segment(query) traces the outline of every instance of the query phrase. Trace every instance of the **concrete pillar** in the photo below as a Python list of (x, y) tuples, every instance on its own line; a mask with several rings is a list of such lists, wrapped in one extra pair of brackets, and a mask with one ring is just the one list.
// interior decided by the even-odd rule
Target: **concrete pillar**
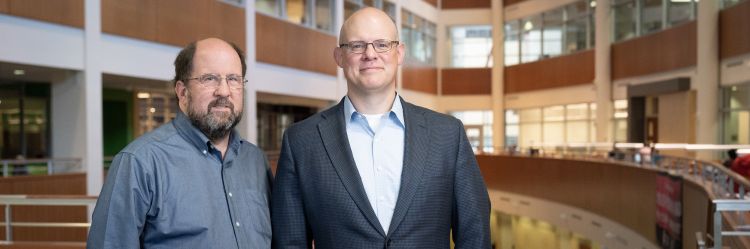
[[(697, 92), (696, 101), (696, 143), (701, 144), (709, 144), (718, 143), (719, 123), (719, 42), (718, 33), (719, 1), (698, 1), (697, 26), (697, 54), (696, 73), (695, 80), (691, 83), (693, 88)], [(711, 159), (713, 153), (709, 152), (698, 152), (697, 157), (703, 159)]]
[[(397, 28), (399, 32), (399, 36), (402, 34), (402, 22), (403, 24), (402, 15), (402, 1), (406, 1), (404, 0), (398, 0), (393, 3), (395, 3), (396, 13), (395, 20)], [(404, 92), (403, 91), (403, 65), (398, 68), (397, 75), (397, 91), (400, 93)], [(405, 53), (409, 53), (410, 52), (406, 49), (405, 48)], [(397, 38), (401, 41), (401, 36)], [(404, 62), (406, 61), (404, 58)], [(406, 57), (406, 55), (403, 56)]]
[[(337, 38), (337, 42), (336, 47), (338, 44), (338, 38), (340, 34), (340, 30), (345, 20), (344, 13), (344, 0), (335, 0), (334, 17), (334, 32)], [(347, 82), (342, 69), (337, 67), (337, 97), (336, 102), (347, 93)], [(331, 56), (333, 56), (333, 51), (331, 51)]]
[(87, 174), (87, 195), (98, 195), (103, 184), (103, 149), (102, 106), (102, 73), (100, 60), (102, 59), (100, 47), (101, 39), (101, 4), (100, 0), (86, 0), (84, 10), (85, 23), (84, 32), (84, 82), (78, 82), (83, 84), (84, 114), (84, 133), (85, 139), (83, 144), (84, 150), (83, 161)]
[(595, 77), (594, 82), (596, 89), (596, 136), (594, 141), (599, 142), (613, 142), (612, 122), (613, 110), (611, 72), (610, 68), (611, 62), (610, 44), (611, 46), (611, 25), (610, 4), (610, 0), (601, 0), (596, 1), (595, 20)]
[(68, 73), (53, 81), (51, 85), (51, 135), (52, 139), (51, 144), (51, 158), (79, 158), (83, 159), (86, 153), (86, 146), (80, 146), (86, 144), (86, 120), (84, 88), (85, 88), (85, 76), (83, 71)]
[(255, 77), (256, 67), (256, 36), (255, 0), (247, 0), (245, 3), (245, 23), (246, 27), (245, 34), (246, 59), (247, 71), (245, 76), (248, 81), (245, 86), (244, 91), (244, 100), (243, 107), (244, 111), (241, 123), (239, 124), (237, 128), (243, 138), (252, 143), (257, 144), (257, 129), (258, 125), (257, 114), (257, 78)]
[(504, 124), (504, 51), (504, 9), (502, 0), (492, 0), (491, 5), (491, 16), (493, 48), (492, 52), (493, 58), (493, 65), (491, 75), (492, 86), (491, 87), (492, 101), (493, 123), (492, 127), (493, 131), (492, 141), (495, 148), (500, 148), (504, 146), (505, 135)]

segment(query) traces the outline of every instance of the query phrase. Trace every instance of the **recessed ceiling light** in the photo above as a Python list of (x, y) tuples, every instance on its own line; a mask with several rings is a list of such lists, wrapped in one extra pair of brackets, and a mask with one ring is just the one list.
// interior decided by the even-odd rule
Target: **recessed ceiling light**
[(25, 70), (20, 69), (16, 69), (15, 71), (14, 69), (14, 75), (25, 75)]
[(141, 99), (145, 99), (150, 98), (150, 94), (146, 92), (141, 92), (137, 93), (137, 98)]
[(596, 1), (591, 1), (590, 3), (590, 7), (593, 8), (595, 8), (597, 5)]

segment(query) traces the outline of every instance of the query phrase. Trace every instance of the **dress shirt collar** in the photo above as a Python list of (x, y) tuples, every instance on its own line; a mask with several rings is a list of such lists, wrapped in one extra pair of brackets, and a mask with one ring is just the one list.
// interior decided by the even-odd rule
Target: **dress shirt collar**
[[(195, 126), (192, 123), (189, 119), (183, 112), (179, 111), (176, 117), (173, 122), (174, 125), (179, 134), (186, 140), (188, 141), (200, 151), (210, 151), (213, 147), (211, 142), (206, 135)], [(227, 152), (231, 149), (236, 151), (239, 147), (239, 145), (242, 141), (239, 138), (238, 133), (233, 129), (230, 133), (229, 145), (227, 151)]]
[[(387, 114), (391, 118), (395, 117), (395, 120), (403, 127), (405, 127), (403, 116), (403, 109), (400, 96), (396, 92), (396, 96), (393, 101), (391, 109)], [(359, 113), (356, 110), (348, 96), (344, 96), (344, 110), (346, 125), (348, 126), (352, 120), (356, 118)]]

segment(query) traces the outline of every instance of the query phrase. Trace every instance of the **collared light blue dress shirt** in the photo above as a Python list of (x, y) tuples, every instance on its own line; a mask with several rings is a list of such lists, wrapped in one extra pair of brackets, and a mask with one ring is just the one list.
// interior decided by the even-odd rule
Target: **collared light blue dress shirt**
[(400, 96), (396, 95), (390, 111), (383, 115), (377, 127), (370, 127), (366, 117), (356, 110), (348, 97), (345, 98), (344, 109), (346, 124), (346, 130), (353, 157), (369, 201), (384, 231), (388, 233), (389, 228), (398, 197), (400, 186), (404, 153), (405, 126)]
[(231, 133), (228, 147), (224, 159), (203, 133), (193, 126), (184, 114), (178, 113), (176, 119), (138, 138), (115, 156), (94, 211), (86, 248), (243, 248), (254, 249), (271, 247), (271, 229), (269, 204), (271, 177), (266, 158), (258, 147), (241, 139), (235, 130)]

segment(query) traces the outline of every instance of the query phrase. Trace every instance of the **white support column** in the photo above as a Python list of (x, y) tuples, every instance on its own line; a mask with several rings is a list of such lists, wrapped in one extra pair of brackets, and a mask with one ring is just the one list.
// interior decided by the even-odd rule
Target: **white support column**
[[(406, 1), (404, 0), (396, 0), (395, 3), (396, 12), (395, 21), (399, 36), (397, 39), (401, 40), (402, 28), (402, 5), (403, 7), (402, 1)], [(400, 93), (404, 92), (403, 91), (403, 65), (399, 67), (398, 66), (397, 75), (397, 91)], [(409, 53), (408, 49), (405, 49), (405, 53)], [(405, 46), (408, 45), (407, 43)], [(406, 57), (406, 55), (403, 56)]]
[[(335, 0), (334, 7), (335, 5), (334, 12), (335, 10), (334, 17), (334, 33), (337, 38), (335, 46), (338, 46), (340, 30), (345, 20), (344, 17), (344, 0)], [(347, 82), (342, 69), (337, 67), (337, 92), (336, 97), (337, 97), (336, 101), (346, 95), (347, 91)], [(331, 51), (331, 55), (333, 58), (333, 51)]]
[(85, 136), (83, 162), (85, 166), (87, 174), (87, 195), (98, 195), (103, 184), (103, 158), (102, 97), (102, 73), (100, 65), (101, 53), (100, 54), (101, 22), (101, 4), (100, 0), (86, 0), (84, 10), (85, 21), (84, 44), (85, 57), (84, 58), (84, 88), (83, 86), (84, 98)]
[(243, 115), (241, 123), (237, 127), (242, 137), (253, 144), (257, 144), (257, 128), (258, 124), (257, 115), (257, 88), (256, 65), (256, 31), (255, 0), (247, 0), (245, 3), (245, 47), (247, 71), (245, 76), (248, 81), (245, 86), (244, 90)]
[[(697, 29), (697, 60), (695, 81), (691, 83), (693, 88), (697, 92), (696, 101), (696, 143), (703, 144), (709, 144), (718, 143), (719, 123), (719, 54), (718, 56), (719, 46), (718, 33), (719, 1), (698, 1)], [(697, 157), (703, 159), (711, 159), (713, 153), (707, 152), (698, 152)]]
[(491, 16), (493, 48), (493, 65), (491, 75), (492, 108), (493, 114), (493, 134), (492, 139), (494, 148), (499, 148), (504, 146), (505, 137), (504, 102), (504, 21), (504, 9), (502, 0), (492, 0), (491, 5), (492, 12)]
[(611, 70), (610, 71), (611, 59), (610, 47), (611, 45), (611, 25), (607, 25), (611, 23), (610, 6), (610, 0), (596, 0), (595, 19), (595, 75), (594, 82), (596, 89), (596, 118), (595, 122), (596, 126), (596, 136), (594, 141), (599, 142), (613, 142), (612, 121), (613, 104), (612, 93)]

